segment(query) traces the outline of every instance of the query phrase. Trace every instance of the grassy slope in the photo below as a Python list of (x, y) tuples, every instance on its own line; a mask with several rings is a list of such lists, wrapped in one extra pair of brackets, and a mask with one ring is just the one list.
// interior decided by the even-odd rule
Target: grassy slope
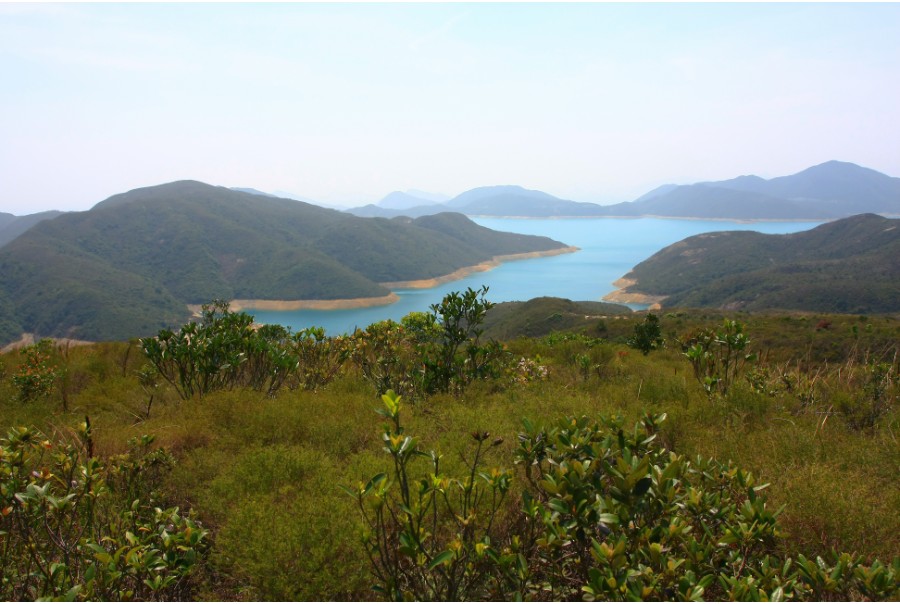
[[(171, 391), (158, 392), (149, 421), (135, 421), (147, 399), (133, 373), (143, 362), (137, 350), (124, 344), (103, 344), (68, 350), (69, 413), (61, 412), (59, 395), (30, 405), (0, 404), (0, 422), (4, 425), (36, 424), (47, 429), (63, 429), (91, 415), (100, 455), (120, 452), (129, 437), (152, 432), (180, 460), (169, 484), (170, 495), (181, 505), (194, 507), (216, 535), (212, 561), (217, 574), (209, 583), (207, 596), (216, 599), (316, 599), (371, 598), (364, 555), (357, 543), (357, 514), (352, 500), (338, 489), (337, 484), (351, 485), (389, 467), (378, 438), (380, 423), (372, 390), (352, 370), (320, 392), (283, 391), (274, 400), (253, 392), (239, 391), (211, 395), (200, 402), (179, 402)], [(772, 484), (767, 491), (771, 507), (787, 506), (781, 520), (791, 551), (822, 552), (831, 546), (885, 559), (900, 554), (900, 491), (895, 483), (900, 454), (896, 443), (897, 409), (873, 433), (850, 430), (838, 414), (823, 424), (816, 408), (804, 410), (797, 390), (768, 397), (739, 387), (721, 404), (709, 403), (692, 377), (690, 367), (677, 350), (669, 349), (644, 357), (616, 342), (627, 336), (640, 315), (608, 322), (611, 342), (589, 349), (577, 342), (518, 339), (508, 343), (514, 356), (540, 357), (550, 370), (549, 381), (501, 388), (492, 383), (479, 384), (459, 399), (441, 395), (405, 409), (408, 432), (444, 454), (445, 472), (458, 472), (472, 430), (486, 430), (505, 439), (488, 463), (510, 466), (522, 416), (546, 423), (566, 414), (622, 414), (633, 420), (648, 410), (670, 414), (662, 435), (667, 445), (683, 452), (731, 459)], [(769, 360), (791, 366), (819, 358), (844, 364), (850, 351), (880, 351), (900, 340), (900, 323), (895, 317), (773, 315), (738, 315)], [(722, 315), (702, 312), (663, 315), (663, 333), (683, 333), (702, 325), (717, 326)], [(12, 402), (10, 379), (18, 356), (0, 355), (0, 400)], [(585, 378), (572, 362), (576, 355), (587, 353), (602, 369)], [(828, 328), (816, 328), (824, 319), (832, 322)]]

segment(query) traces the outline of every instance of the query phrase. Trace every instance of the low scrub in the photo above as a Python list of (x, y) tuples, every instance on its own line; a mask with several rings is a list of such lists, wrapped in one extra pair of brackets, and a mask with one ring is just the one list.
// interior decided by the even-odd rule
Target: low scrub
[[(68, 348), (46, 344), (0, 356), (0, 422), (17, 427), (3, 443), (4, 598), (339, 600), (354, 599), (896, 599), (900, 560), (896, 382), (898, 323), (890, 317), (810, 316), (678, 311), (659, 316), (607, 317), (605, 329), (494, 342), (481, 333), (485, 291), (471, 290), (454, 294), (428, 312), (370, 326), (349, 337), (328, 337), (316, 327), (293, 333), (279, 326), (256, 326), (250, 317), (213, 303), (193, 327), (159, 339), (146, 357), (137, 341)], [(38, 396), (22, 397), (15, 378), (32, 357), (49, 378)], [(679, 344), (693, 338), (710, 357), (696, 368)], [(666, 345), (633, 348), (642, 333), (651, 344), (664, 334)], [(381, 395), (382, 429), (372, 421), (372, 408)], [(290, 360), (284, 373), (268, 354), (273, 350)], [(69, 431), (87, 416), (92, 425)]]
[(158, 475), (172, 464), (172, 459), (163, 449), (152, 450), (150, 437), (132, 442), (129, 453), (104, 461), (94, 456), (89, 422), (85, 422), (78, 433), (62, 438), (50, 439), (39, 431), (22, 428), (12, 430), (0, 443), (0, 595), (5, 600), (70, 599), (99, 600), (185, 600), (193, 594), (191, 576), (208, 547), (207, 531), (177, 508), (160, 508), (153, 490), (158, 484)]

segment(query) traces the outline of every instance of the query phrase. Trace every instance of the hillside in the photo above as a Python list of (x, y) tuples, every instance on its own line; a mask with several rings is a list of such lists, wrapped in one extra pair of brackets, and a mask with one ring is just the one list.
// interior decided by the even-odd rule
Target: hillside
[(2, 247), (40, 222), (54, 218), (63, 212), (52, 210), (21, 216), (17, 216), (10, 214), (0, 213), (0, 247)]
[(591, 328), (595, 329), (611, 316), (628, 316), (632, 314), (631, 309), (623, 305), (589, 301), (575, 301), (553, 297), (541, 297), (522, 302), (506, 302), (497, 304), (485, 314), (485, 336), (501, 340), (507, 340), (522, 336), (531, 337), (542, 337), (558, 331), (577, 331)]
[(693, 236), (667, 247), (636, 266), (625, 278), (635, 282), (624, 293), (664, 296), (663, 307), (711, 307), (754, 310), (774, 308), (829, 312), (867, 313), (900, 311), (900, 220), (884, 218), (873, 214), (864, 214), (821, 225), (809, 231), (786, 235), (765, 235), (753, 232), (717, 232)]
[(215, 299), (328, 300), (387, 296), (390, 292), (378, 283), (433, 278), (491, 259), (494, 255), (544, 251), (566, 246), (547, 238), (498, 233), (479, 227), (461, 215), (445, 214), (420, 224), (409, 220), (366, 219), (292, 200), (272, 198), (191, 181), (183, 181), (116, 194), (86, 212), (70, 213), (39, 224), (0, 250), (0, 303), (14, 308), (1, 326), (0, 343), (17, 339), (22, 331), (83, 339), (119, 339), (145, 335), (187, 317), (187, 304), (200, 304)]

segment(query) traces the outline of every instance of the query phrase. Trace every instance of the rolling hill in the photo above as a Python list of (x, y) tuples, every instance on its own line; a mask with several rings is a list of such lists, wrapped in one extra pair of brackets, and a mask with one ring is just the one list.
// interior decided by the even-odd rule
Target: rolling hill
[(788, 309), (828, 312), (859, 313), (897, 312), (900, 306), (900, 219), (889, 219), (872, 214), (863, 214), (824, 224), (809, 231), (785, 235), (771, 235), (742, 231), (708, 233), (688, 238), (667, 247), (636, 266), (625, 278), (634, 282), (623, 292), (663, 297), (663, 307), (710, 307), (747, 310)]
[(518, 337), (542, 337), (554, 332), (595, 330), (600, 322), (610, 316), (628, 316), (633, 313), (629, 307), (617, 304), (592, 301), (572, 301), (567, 299), (552, 297), (539, 297), (527, 301), (505, 302), (497, 304), (486, 313), (484, 324), (484, 336), (506, 341)]
[(445, 213), (420, 221), (405, 219), (366, 219), (292, 200), (272, 198), (188, 180), (135, 190), (108, 198), (87, 212), (69, 213), (38, 224), (0, 250), (0, 307), (11, 309), (0, 328), (0, 343), (16, 339), (24, 331), (41, 335), (92, 340), (127, 338), (150, 333), (188, 318), (187, 305), (222, 299), (317, 300), (382, 297), (391, 293), (379, 283), (432, 278), (503, 255), (552, 250), (567, 246), (552, 239), (491, 231), (478, 226), (459, 214)]

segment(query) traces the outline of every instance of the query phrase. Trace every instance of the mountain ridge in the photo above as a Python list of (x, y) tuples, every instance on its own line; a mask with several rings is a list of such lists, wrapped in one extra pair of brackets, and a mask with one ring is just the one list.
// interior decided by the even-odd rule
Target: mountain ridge
[[(683, 185), (668, 184), (655, 188), (634, 200), (605, 205), (562, 199), (551, 194), (514, 185), (479, 187), (460, 194), (444, 205), (467, 215), (547, 218), (552, 217), (657, 217), (752, 220), (823, 220), (840, 218), (861, 213), (900, 215), (900, 179), (848, 162), (831, 160), (790, 175), (766, 179), (753, 175), (744, 175), (722, 181), (707, 181)], [(437, 212), (441, 206), (424, 204), (403, 209), (390, 209), (373, 205), (351, 208), (347, 212), (362, 216), (396, 217), (403, 215), (415, 217)]]

